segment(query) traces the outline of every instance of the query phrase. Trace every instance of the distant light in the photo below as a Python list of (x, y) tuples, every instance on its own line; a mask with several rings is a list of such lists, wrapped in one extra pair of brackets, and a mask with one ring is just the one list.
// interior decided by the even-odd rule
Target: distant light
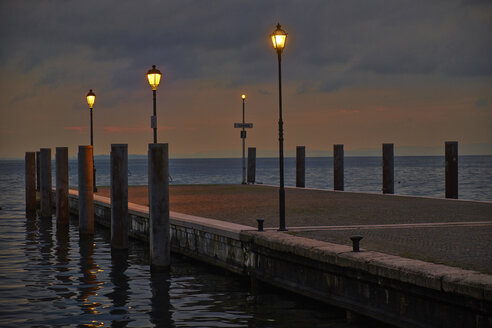
[(285, 31), (281, 29), (281, 25), (277, 23), (277, 27), (276, 30), (272, 33), (271, 37), (274, 49), (275, 48), (279, 54), (282, 52), (285, 46), (287, 35)]
[(96, 95), (95, 94), (91, 88), (90, 90), (86, 97), (87, 97), (87, 101), (89, 105), (90, 109), (92, 109), (94, 104)]
[(246, 99), (246, 95), (244, 94), (242, 94), (241, 97), (243, 100)]
[(160, 82), (161, 77), (161, 73), (158, 69), (157, 70), (155, 65), (153, 65), (151, 69), (147, 72), (147, 75), (149, 83), (153, 90), (157, 90), (156, 89)]

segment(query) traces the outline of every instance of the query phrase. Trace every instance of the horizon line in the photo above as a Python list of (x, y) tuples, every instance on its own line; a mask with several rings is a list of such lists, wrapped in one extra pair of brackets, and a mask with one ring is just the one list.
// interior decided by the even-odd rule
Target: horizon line
[[(226, 157), (173, 157), (168, 158), (170, 159), (179, 159), (177, 160), (186, 159), (242, 159), (242, 156)], [(394, 157), (444, 157), (446, 154), (438, 155), (433, 155), (422, 155), (394, 155)], [(382, 157), (382, 155), (346, 155), (343, 157), (351, 157), (353, 158), (358, 157), (373, 158), (377, 157), (378, 158)], [(26, 160), (24, 158), (20, 157), (0, 157), (0, 161)], [(457, 157), (472, 156), (492, 156), (492, 154), (462, 154)], [(129, 154), (127, 158), (134, 157), (138, 157), (147, 158), (147, 155), (143, 154)], [(306, 154), (305, 158), (328, 158), (333, 157), (333, 155), (323, 156), (307, 156)], [(258, 156), (255, 158), (268, 159), (279, 159), (275, 156)], [(95, 158), (100, 157), (110, 157), (110, 155), (103, 154), (94, 155)], [(72, 160), (77, 160), (77, 156), (72, 156), (67, 159)], [(295, 154), (294, 156), (284, 156), (284, 158), (296, 158)], [(53, 156), (52, 161), (56, 160)]]

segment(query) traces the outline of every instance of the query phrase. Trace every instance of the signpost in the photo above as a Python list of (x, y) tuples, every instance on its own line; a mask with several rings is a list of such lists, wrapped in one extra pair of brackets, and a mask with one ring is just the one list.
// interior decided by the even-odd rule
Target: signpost
[(245, 154), (245, 150), (246, 128), (253, 128), (253, 123), (245, 123), (245, 100), (246, 96), (244, 94), (241, 96), (242, 100), (242, 110), (243, 118), (242, 123), (234, 123), (234, 128), (243, 128), (240, 132), (240, 137), (242, 140), (242, 165), (243, 163), (242, 172), (242, 184), (246, 184), (246, 177)]
[(253, 123), (234, 123), (234, 128), (253, 128)]

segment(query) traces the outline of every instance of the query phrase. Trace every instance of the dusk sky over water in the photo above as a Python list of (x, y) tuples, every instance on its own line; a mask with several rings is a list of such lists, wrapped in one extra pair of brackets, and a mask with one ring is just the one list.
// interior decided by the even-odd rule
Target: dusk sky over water
[(288, 34), (286, 47), (282, 55), (283, 102), (286, 155), (292, 155), (297, 145), (305, 145), (308, 156), (331, 154), (333, 144), (343, 143), (347, 155), (378, 155), (382, 143), (395, 143), (395, 155), (443, 155), (445, 141), (459, 141), (461, 154), (492, 154), (492, 0), (398, 1), (185, 1), (3, 1), (0, 6), (0, 158), (22, 158), (25, 152), (47, 147), (68, 146), (71, 156), (76, 155), (77, 146), (90, 144), (89, 109), (85, 97), (90, 88), (95, 91), (94, 124), (95, 154), (109, 154), (111, 143), (127, 143), (131, 154), (145, 154), (151, 141), (152, 91), (145, 74), (154, 65), (164, 73), (157, 94), (158, 141), (169, 143), (171, 157), (241, 157), (241, 139), (233, 124), (242, 120), (241, 94), (246, 93), (246, 121), (255, 124), (248, 132), (247, 146), (257, 148), (258, 156), (276, 156), (278, 145), (278, 94), (277, 57), (269, 37), (278, 21)]

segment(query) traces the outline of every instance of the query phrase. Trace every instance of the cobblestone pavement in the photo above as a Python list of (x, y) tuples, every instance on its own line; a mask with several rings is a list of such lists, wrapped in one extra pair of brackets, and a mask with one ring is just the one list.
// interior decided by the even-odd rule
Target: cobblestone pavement
[[(385, 228), (366, 230), (353, 229), (347, 230), (295, 231), (294, 227), (307, 226), (332, 226), (423, 223), (492, 221), (492, 203), (375, 194), (325, 191), (296, 188), (286, 188), (286, 218), (287, 228), (292, 227), (290, 233), (300, 236), (343, 244), (350, 244), (350, 235), (361, 234), (364, 238), (361, 243), (362, 248), (418, 259), (492, 273), (492, 230), (491, 226), (479, 227), (468, 226), (412, 227), (401, 229), (391, 229)], [(278, 227), (278, 188), (266, 186), (238, 185), (172, 185), (170, 189), (170, 206), (172, 211), (221, 220), (256, 227), (256, 218), (265, 218), (265, 227)], [(129, 201), (148, 206), (147, 186), (129, 187)], [(109, 197), (109, 188), (99, 188), (98, 194)]]
[(492, 274), (492, 223), (490, 226), (470, 227), (463, 226), (457, 227), (449, 226), (439, 227), (384, 229), (366, 229), (290, 232), (293, 235), (347, 245), (352, 245), (350, 237), (354, 235), (364, 236), (360, 243), (361, 250), (370, 250), (436, 263), (444, 264), (482, 272)]

